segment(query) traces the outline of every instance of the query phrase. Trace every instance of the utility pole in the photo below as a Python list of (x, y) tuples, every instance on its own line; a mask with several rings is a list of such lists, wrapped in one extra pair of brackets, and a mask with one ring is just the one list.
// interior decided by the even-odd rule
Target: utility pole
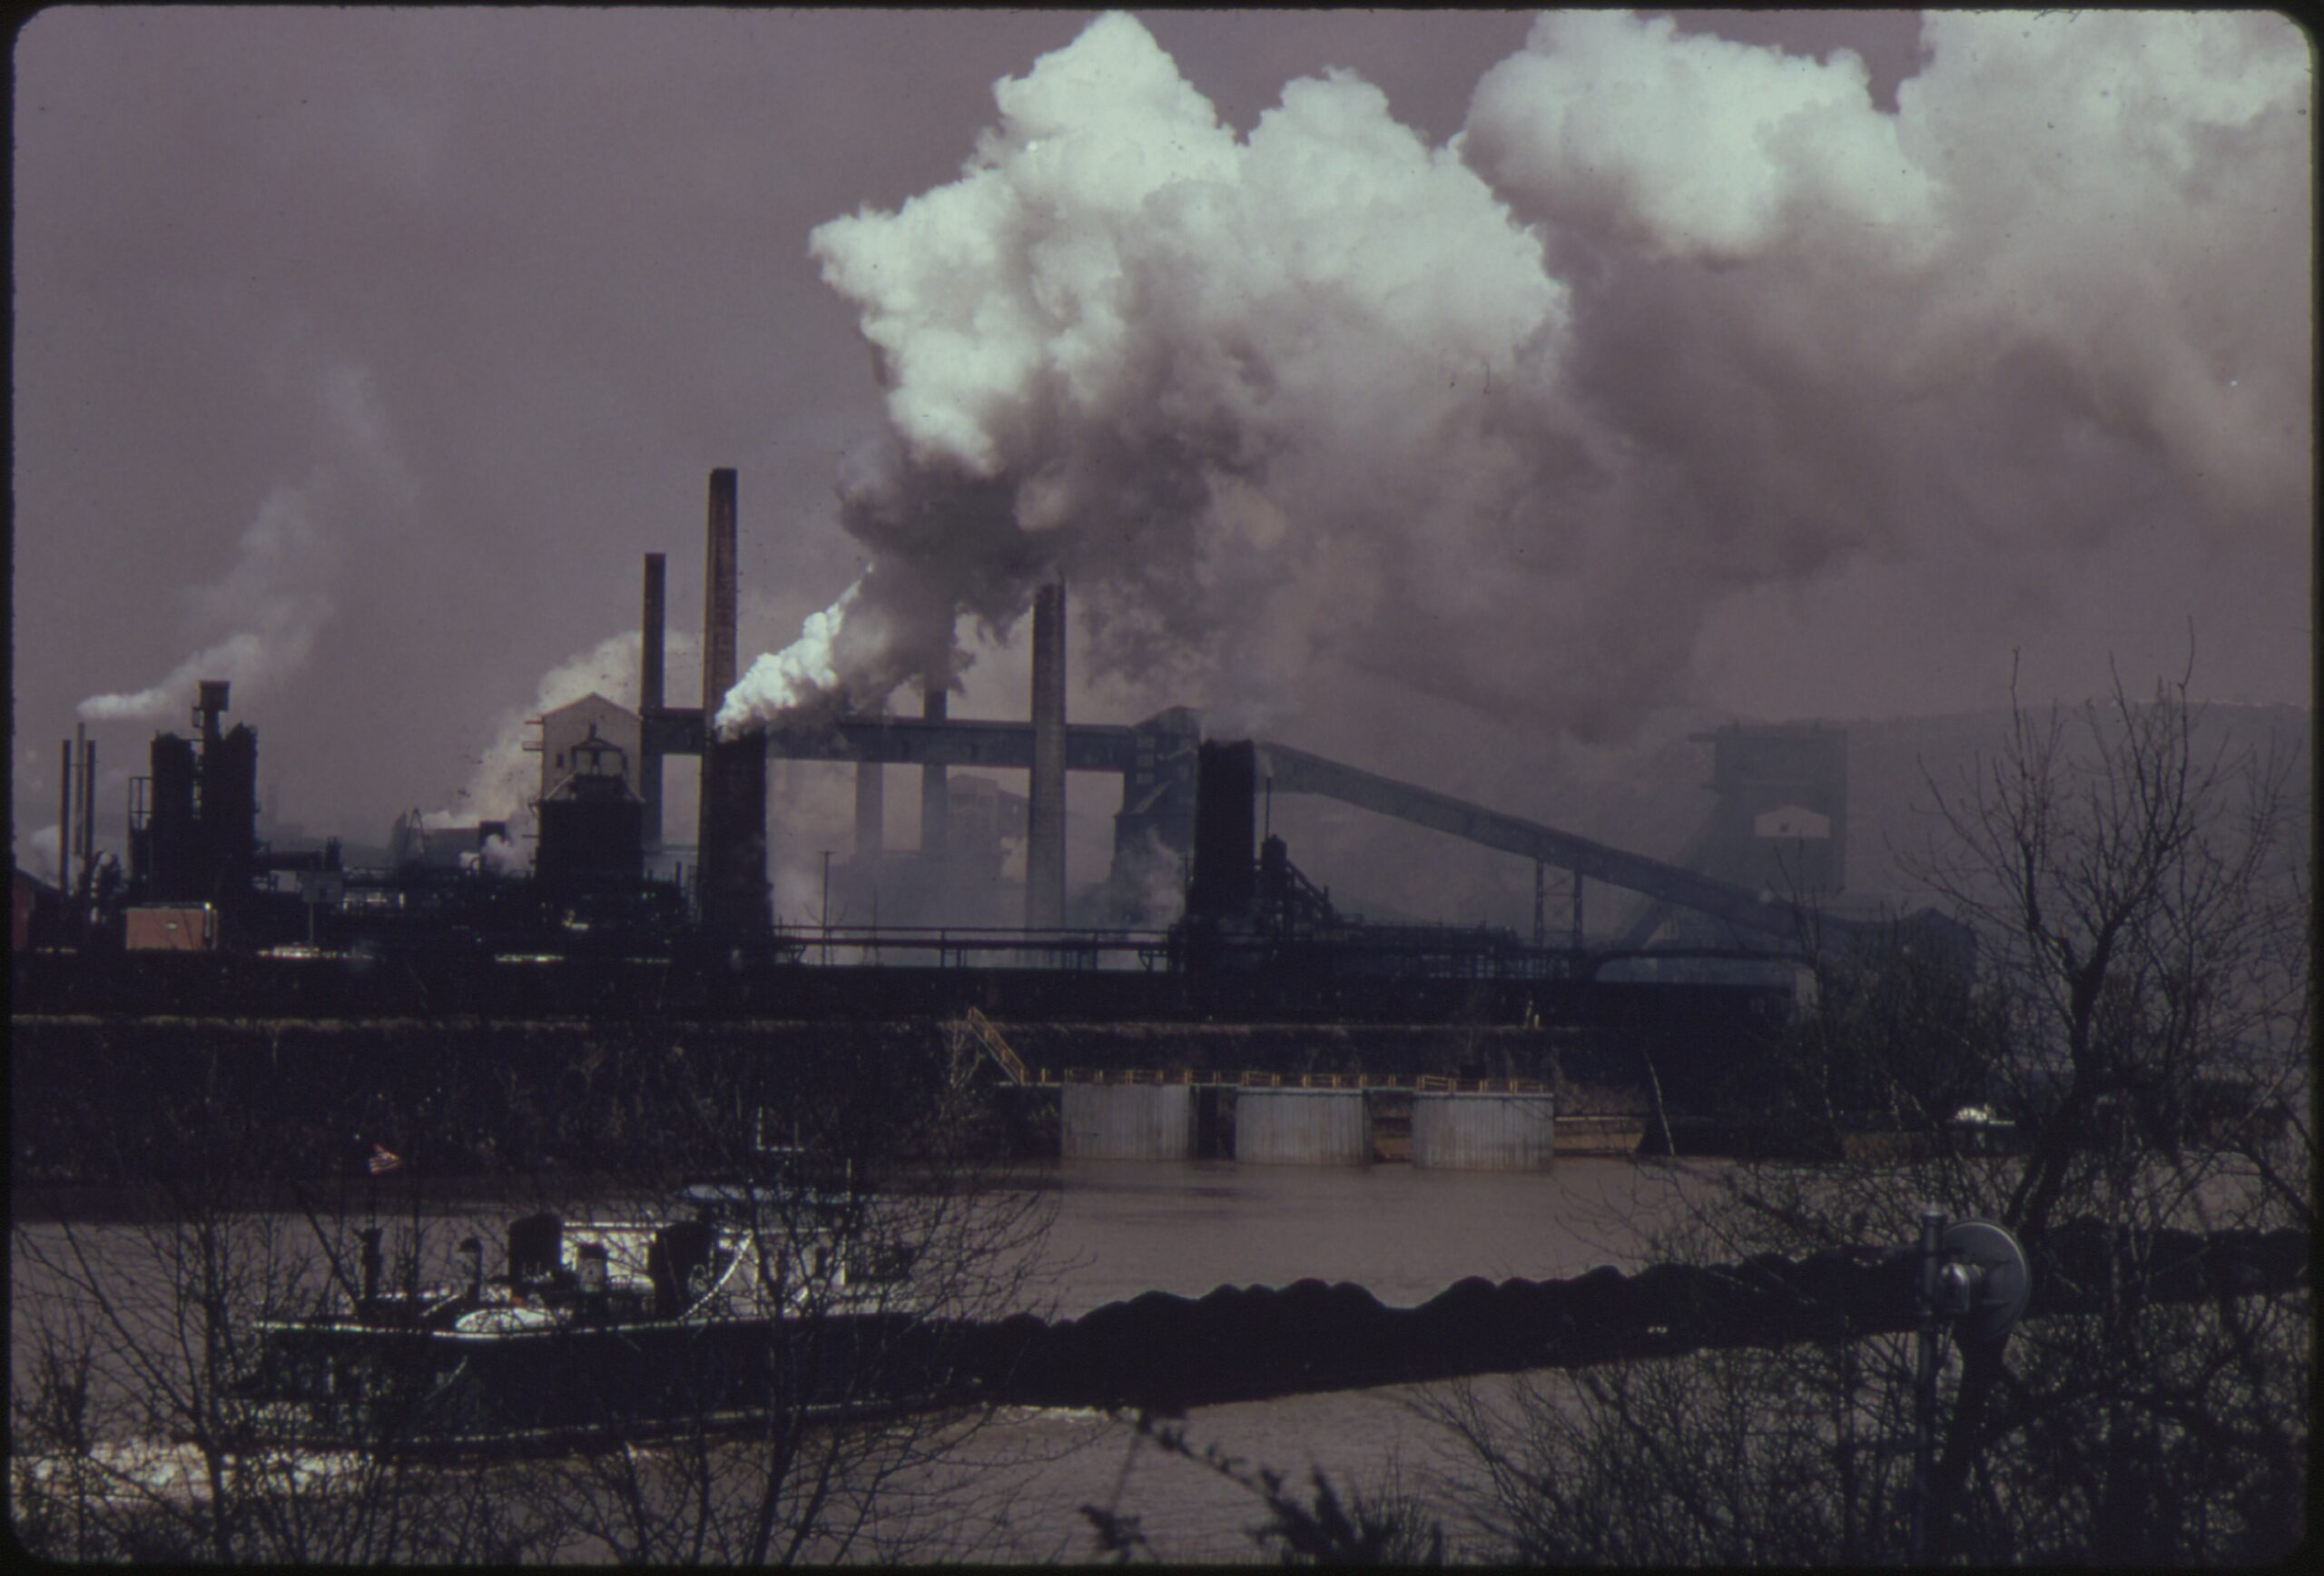
[(830, 961), (829, 913), (828, 906), (830, 869), (832, 852), (822, 850), (821, 910), (819, 922), (822, 939), (822, 962), (827, 966)]
[(1918, 1310), (1913, 1488), (1910, 1529), (1911, 1562), (1916, 1567), (1926, 1563), (1926, 1533), (1933, 1484), (1937, 1378), (1938, 1322), (1936, 1295), (1940, 1246), (1946, 1218), (1942, 1210), (1931, 1206), (1921, 1210), (1916, 1285)]

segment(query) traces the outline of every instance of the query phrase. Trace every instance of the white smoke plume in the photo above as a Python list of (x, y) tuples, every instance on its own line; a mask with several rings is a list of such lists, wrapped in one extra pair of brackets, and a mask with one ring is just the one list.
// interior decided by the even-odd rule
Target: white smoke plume
[[(829, 281), (857, 303), (888, 380), (893, 450), (844, 483), (844, 521), (876, 554), (831, 648), (852, 699), (952, 661), (955, 610), (1000, 627), (1019, 617), (1040, 578), (1062, 570), (1095, 642), (1098, 667), (1194, 683), (1316, 643), (1343, 661), (1344, 614), (1315, 596), (1324, 555), (1344, 586), (1368, 574), (1377, 596), (1404, 566), (1350, 561), (1397, 531), (1459, 530), (1511, 505), (1535, 468), (1492, 427), (1496, 407), (1541, 399), (1562, 324), (1564, 289), (1544, 271), (1540, 245), (1459, 160), (1394, 123), (1378, 90), (1350, 77), (1295, 83), (1246, 141), (1225, 126), (1136, 21), (1116, 15), (996, 91), (1002, 114), (959, 181), (885, 214), (864, 212), (819, 228), (811, 243)], [(721, 713), (727, 724), (773, 715), (798, 694), (743, 684)], [(1431, 457), (1467, 474), (1447, 488)]]
[(1821, 65), (1612, 13), (1546, 15), (1521, 54), (1489, 72), (1473, 99), (1465, 156), (1527, 214), (1546, 222), (1553, 264), (1577, 281), (1575, 370), (1635, 458), (1671, 479), (1681, 551), (1709, 546), (1742, 576), (1802, 577), (1846, 549), (1916, 556), (1938, 549), (2091, 547), (2142, 521), (2224, 534), (2305, 528), (2307, 336), (2284, 330), (2306, 318), (2309, 54), (2294, 29), (2263, 15), (1935, 13), (1923, 21), (1926, 65), (1899, 87), (1895, 115), (1873, 106), (1861, 62), (1845, 52)]
[(27, 872), (54, 886), (62, 884), (62, 829), (59, 823), (52, 822), (33, 832), (25, 841), (25, 868)]
[(177, 664), (163, 678), (138, 692), (94, 695), (79, 704), (78, 715), (91, 722), (158, 722), (189, 711), (199, 681), (226, 679), (243, 695), (273, 688), (302, 665), (317, 634), (334, 608), (330, 594), (315, 587), (329, 555), (316, 508), (321, 484), (314, 479), (303, 486), (280, 488), (269, 495), (240, 542), (238, 560), (226, 576), (192, 593), (192, 619), (199, 625), (232, 631)]
[(221, 578), (194, 588), (187, 596), (188, 624), (204, 645), (153, 684), (139, 691), (97, 694), (80, 703), (77, 714), (91, 722), (160, 722), (188, 712), (199, 681), (220, 678), (235, 685), (237, 701), (280, 687), (301, 669), (320, 632), (336, 611), (330, 587), (337, 576), (340, 517), (358, 489), (393, 509), (408, 508), (417, 497), (417, 483), (401, 456), (382, 403), (368, 369), (341, 364), (325, 372), (320, 392), (330, 457), (299, 483), (279, 486), (269, 494), (239, 540), (235, 562)]
[(890, 450), (842, 483), (842, 521), (874, 555), (864, 577), (788, 652), (760, 661), (718, 711), (727, 729), (812, 703), (866, 704), (913, 675), (958, 673), (957, 616), (1005, 630), (1045, 576), (1066, 576), (1098, 672), (1235, 718), (1299, 716), (1309, 738), (1397, 698), (1448, 703), (1500, 724), (1588, 741), (1626, 734), (1649, 708), (1685, 699), (1705, 621), (1747, 590), (1817, 585), (1860, 561), (1938, 563), (1973, 551), (1999, 591), (2073, 574), (2131, 531), (2280, 534), (2308, 520), (2308, 50), (2282, 19), (2256, 14), (1935, 15), (1924, 24), (1925, 67), (1881, 110), (1854, 54), (1808, 61), (1619, 14), (1551, 15), (1479, 84), (1465, 132), (1437, 149), (1395, 121), (1380, 92), (1344, 72), (1294, 82), (1246, 138), (1227, 128), (1136, 20), (1111, 15), (995, 92), (999, 112), (956, 181), (901, 205), (829, 222), (811, 240), (826, 281), (857, 306), (887, 387)]
[(798, 706), (812, 698), (835, 692), (840, 686), (837, 646), (849, 614), (858, 600), (861, 581), (850, 586), (830, 608), (812, 615), (803, 623), (801, 637), (781, 652), (759, 655), (727, 695), (712, 721), (722, 734), (755, 716), (771, 716)]
[[(595, 692), (624, 706), (635, 706), (638, 687), (639, 631), (618, 632), (560, 663), (542, 676), (529, 703), (504, 710), (495, 724), (492, 740), (479, 757), (457, 808), (430, 813), (446, 824), (488, 820), (529, 821), (531, 803), (540, 789), (541, 757), (524, 746), (537, 738), (529, 722)], [(698, 636), (670, 630), (665, 635), (666, 671), (683, 673), (700, 662)]]

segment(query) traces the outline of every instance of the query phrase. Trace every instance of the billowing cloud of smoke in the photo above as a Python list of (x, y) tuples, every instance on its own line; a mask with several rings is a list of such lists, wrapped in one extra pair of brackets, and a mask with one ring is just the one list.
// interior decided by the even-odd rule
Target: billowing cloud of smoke
[(154, 684), (135, 692), (100, 694), (81, 702), (77, 713), (90, 722), (160, 722), (188, 711), (199, 681), (221, 678), (235, 685), (238, 702), (279, 686), (299, 672), (335, 606), (330, 588), (338, 566), (333, 520), (350, 488), (367, 488), (394, 507), (409, 507), (417, 487), (401, 458), (370, 376), (361, 368), (340, 365), (325, 375), (320, 395), (334, 457), (313, 468), (303, 481), (278, 487), (267, 496), (239, 543), (235, 563), (222, 578), (192, 589), (188, 597), (188, 623), (206, 644)]
[(2294, 29), (2265, 15), (1933, 14), (1923, 24), (1926, 66), (1900, 85), (1893, 117), (1873, 106), (1861, 62), (1845, 52), (1821, 65), (1608, 13), (1544, 16), (1521, 53), (1488, 73), (1473, 100), (1464, 153), (1524, 213), (1546, 221), (1553, 264), (1577, 283), (1575, 373), (1635, 458), (1672, 484), (1664, 537), (1749, 576), (1803, 577), (1856, 547), (1894, 555), (2094, 545), (2142, 521), (2224, 533), (2301, 531), (2308, 517), (2307, 335), (2284, 331), (2306, 318), (2309, 56)]
[[(495, 724), (492, 740), (479, 758), (456, 808), (430, 813), (445, 824), (488, 820), (529, 822), (532, 802), (540, 792), (541, 757), (525, 746), (538, 738), (527, 724), (547, 713), (595, 693), (625, 706), (634, 706), (638, 689), (639, 632), (634, 629), (611, 635), (555, 666), (541, 677), (530, 703), (505, 710)], [(671, 630), (665, 635), (665, 662), (669, 670), (683, 672), (701, 661), (697, 636)]]
[(2233, 534), (2302, 530), (2309, 510), (2307, 442), (2307, 50), (2280, 18), (2122, 13), (2068, 17), (1941, 15), (1925, 23), (1926, 66), (1881, 112), (1853, 54), (1807, 62), (1612, 13), (1551, 15), (1479, 84), (1463, 136), (1434, 150), (1393, 119), (1380, 93), (1344, 73), (1295, 82), (1246, 139), (1227, 129), (1136, 21), (1112, 15), (995, 92), (1000, 113), (957, 181), (901, 206), (830, 222), (812, 240), (827, 281), (857, 306), (886, 380), (891, 448), (842, 482), (843, 522), (874, 554), (865, 576), (788, 652), (757, 664), (718, 714), (730, 729), (809, 703), (862, 704), (917, 674), (957, 672), (956, 615), (1006, 628), (1049, 574), (1072, 582), (1096, 665), (1249, 726), (1377, 704), (1384, 685), (1572, 738), (1606, 738), (1686, 693), (1697, 630), (1723, 597), (1758, 585), (1805, 585), (1865, 556), (1906, 560), (1970, 550), (2034, 558), (2095, 550), (2138, 524)]
[(27, 872), (53, 885), (61, 884), (63, 865), (62, 848), (62, 829), (60, 823), (51, 822), (35, 831), (25, 841), (25, 868)]
[[(951, 662), (954, 610), (1005, 626), (1043, 576), (1062, 571), (1095, 637), (1094, 663), (1183, 686), (1304, 666), (1286, 659), (1323, 646), (1336, 664), (1377, 662), (1362, 614), (1394, 600), (1423, 557), (1462, 553), (1462, 537), (1512, 518), (1543, 471), (1575, 464), (1571, 447), (1531, 445), (1555, 412), (1509, 425), (1508, 413), (1549, 403), (1566, 292), (1544, 270), (1540, 244), (1461, 162), (1394, 123), (1377, 90), (1350, 77), (1295, 83), (1246, 141), (1226, 127), (1136, 21), (1111, 15), (998, 92), (1002, 116), (959, 181), (885, 214), (862, 213), (819, 228), (812, 244), (829, 281), (859, 305), (888, 380), (893, 448), (844, 481), (844, 521), (876, 554), (831, 647), (840, 686), (854, 695)], [(773, 714), (800, 694), (745, 682), (721, 713), (728, 724)]]
[(1679, 37), (1668, 17), (1647, 22), (1615, 13), (1569, 13), (1542, 17), (1523, 52), (1489, 72), (1475, 94), (1463, 150), (1501, 192), (1521, 196), (1531, 210), (1650, 259), (1689, 254), (1731, 261), (1763, 251), (1793, 225), (1820, 222), (1843, 232), (1874, 227), (1899, 255), (1925, 254), (1938, 188), (1901, 147), (1897, 121), (1872, 110), (1867, 73), (1859, 58), (1844, 50), (1824, 64), (1706, 35)]
[(188, 710), (200, 680), (227, 679), (244, 695), (273, 687), (301, 665), (333, 606), (329, 594), (314, 587), (329, 553), (316, 507), (323, 488), (319, 478), (300, 486), (279, 488), (268, 497), (241, 539), (237, 562), (225, 576), (192, 593), (193, 621), (206, 627), (231, 626), (231, 632), (176, 665), (161, 681), (134, 693), (99, 694), (80, 703), (78, 714), (92, 722), (158, 722)]
[[(768, 697), (755, 707), (759, 714), (771, 715), (811, 696), (832, 694), (840, 689), (839, 645), (851, 610), (856, 606), (861, 590), (861, 582), (850, 586), (830, 608), (812, 615), (803, 622), (801, 637), (783, 651), (760, 655), (726, 698), (713, 722), (721, 730), (730, 729), (754, 714), (753, 696)], [(860, 641), (865, 633), (860, 625), (853, 633)]]

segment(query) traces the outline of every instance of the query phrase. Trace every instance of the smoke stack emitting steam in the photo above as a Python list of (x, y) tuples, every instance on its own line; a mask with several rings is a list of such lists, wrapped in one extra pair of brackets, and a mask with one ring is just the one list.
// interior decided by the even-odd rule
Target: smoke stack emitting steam
[(1000, 115), (952, 184), (817, 228), (810, 244), (828, 282), (857, 305), (888, 389), (889, 450), (842, 489), (844, 526), (873, 553), (870, 568), (785, 651), (759, 658), (717, 710), (723, 732), (812, 705), (867, 706), (909, 678), (958, 672), (957, 616), (1006, 629), (1050, 577), (1074, 581), (1095, 670), (1226, 714), (1347, 712), (1387, 685), (1553, 733), (1601, 738), (1685, 694), (1698, 631), (1723, 599), (1761, 585), (1807, 586), (1861, 560), (1908, 563), (1977, 550), (2004, 576), (2046, 582), (2129, 529), (2278, 533), (2308, 519), (2306, 297), (2308, 55), (2295, 30), (2270, 15), (1935, 14), (1923, 21), (1925, 64), (1883, 113), (1854, 54), (1801, 60), (1616, 13), (1552, 14), (1480, 83), (1462, 136), (1431, 149), (1351, 74), (1295, 81), (1246, 138), (1226, 127), (1137, 20), (1110, 15), (994, 92)]

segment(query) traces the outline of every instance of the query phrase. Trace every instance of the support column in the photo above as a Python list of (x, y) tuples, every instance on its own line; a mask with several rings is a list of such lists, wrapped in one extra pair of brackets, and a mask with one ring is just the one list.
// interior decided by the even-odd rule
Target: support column
[(645, 554), (638, 704), (641, 729), (640, 756), (637, 765), (638, 791), (643, 803), (642, 843), (649, 855), (659, 851), (663, 842), (663, 757), (659, 749), (645, 742), (652, 736), (652, 716), (665, 705), (665, 557), (662, 553)]
[[(884, 766), (878, 762), (858, 761), (854, 767), (854, 829), (853, 853), (856, 884), (868, 899), (884, 848)], [(867, 909), (852, 918), (862, 923), (869, 917)]]
[[(949, 790), (947, 767), (933, 763), (921, 766), (921, 792), (920, 846), (923, 884), (931, 893), (940, 889), (943, 880), (949, 818)], [(938, 680), (923, 679), (923, 720), (939, 723), (947, 719), (949, 694)]]
[(1059, 581), (1041, 587), (1035, 597), (1031, 687), (1033, 733), (1029, 813), (1025, 921), (1028, 929), (1054, 929), (1064, 923), (1066, 883), (1064, 839), (1066, 712), (1065, 587)]

